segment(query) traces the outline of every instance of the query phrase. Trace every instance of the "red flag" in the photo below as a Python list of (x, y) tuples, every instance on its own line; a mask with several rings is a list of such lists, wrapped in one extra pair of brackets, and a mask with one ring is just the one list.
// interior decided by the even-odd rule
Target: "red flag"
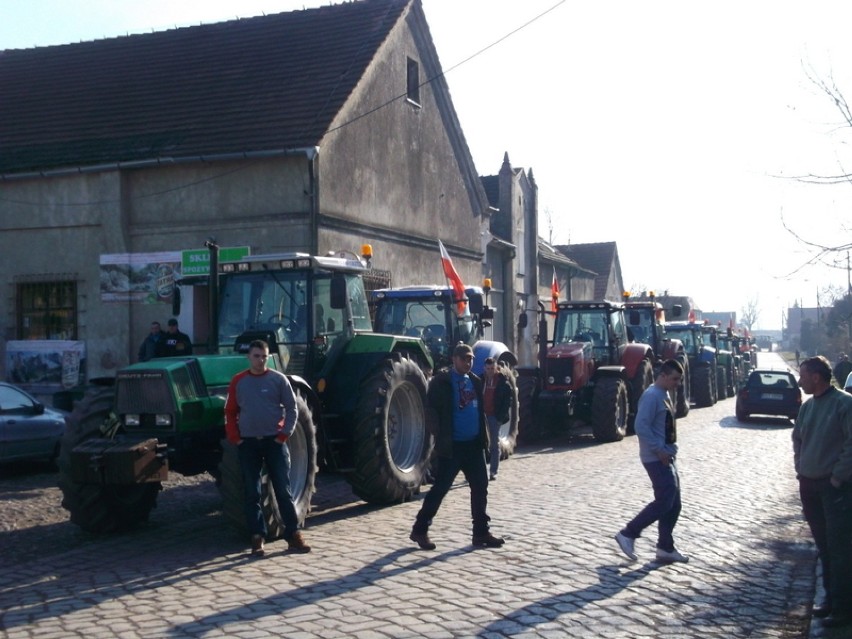
[(457, 303), (457, 314), (461, 316), (465, 314), (466, 298), (465, 287), (461, 278), (454, 267), (451, 259), (440, 239), (438, 239), (443, 270), (445, 275), (455, 294), (455, 299)]
[(695, 311), (691, 309), (688, 313), (687, 321), (693, 323), (697, 320), (696, 319)]
[(556, 313), (557, 310), (559, 294), (559, 286), (555, 269), (554, 266), (553, 273), (553, 277), (551, 287), (551, 310)]

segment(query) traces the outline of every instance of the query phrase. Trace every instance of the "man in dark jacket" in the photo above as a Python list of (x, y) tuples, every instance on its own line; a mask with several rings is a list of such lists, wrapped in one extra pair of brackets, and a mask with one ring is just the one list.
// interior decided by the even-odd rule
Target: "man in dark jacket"
[(159, 342), (157, 356), (162, 357), (184, 356), (192, 354), (192, 345), (191, 340), (188, 335), (179, 330), (178, 321), (173, 318), (168, 320), (168, 330), (164, 338)]
[(483, 397), (483, 385), (481, 379), (472, 373), (473, 351), (468, 345), (460, 344), (454, 348), (451, 367), (436, 374), (429, 384), (427, 399), (428, 422), (435, 438), (437, 461), (434, 484), (424, 499), (409, 537), (422, 549), (431, 550), (437, 546), (428, 537), (429, 526), (459, 472), (463, 473), (469, 485), (473, 525), (472, 542), (474, 546), (498, 547), (503, 545), (504, 539), (493, 536), (489, 530), (489, 518), (486, 512), (487, 504), (488, 480), (485, 458), (487, 436)]

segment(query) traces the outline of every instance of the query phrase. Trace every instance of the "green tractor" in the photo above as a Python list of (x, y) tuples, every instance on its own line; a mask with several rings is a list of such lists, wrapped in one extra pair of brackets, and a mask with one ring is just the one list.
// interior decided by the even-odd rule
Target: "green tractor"
[[(210, 278), (211, 354), (157, 359), (120, 369), (115, 379), (85, 394), (68, 417), (60, 455), (60, 486), (73, 523), (88, 531), (98, 533), (132, 529), (147, 520), (170, 470), (187, 476), (207, 472), (215, 478), (223, 496), (223, 512), (238, 528), (245, 529), (242, 480), (235, 447), (224, 439), (224, 402), (231, 376), (248, 367), (245, 354), (251, 341), (263, 338), (270, 346), (269, 366), (285, 373), (296, 391), (299, 419), (291, 441), (291, 486), (301, 525), (308, 514), (318, 468), (344, 474), (356, 495), (372, 504), (399, 503), (413, 498), (425, 481), (432, 445), (425, 419), (426, 370), (432, 362), (420, 339), (372, 333), (363, 276), (369, 272), (368, 262), (350, 253), (321, 257), (298, 253), (247, 257), (237, 262), (219, 263), (217, 247), (210, 243)], [(263, 507), (271, 537), (279, 536), (283, 525), (264, 472)]]

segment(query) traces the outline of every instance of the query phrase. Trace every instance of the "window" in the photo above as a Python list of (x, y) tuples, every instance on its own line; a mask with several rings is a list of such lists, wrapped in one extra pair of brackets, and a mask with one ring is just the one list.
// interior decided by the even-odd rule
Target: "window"
[(17, 291), (17, 338), (24, 340), (77, 340), (76, 282), (70, 281), (45, 282), (18, 284)]
[(415, 60), (408, 58), (407, 63), (407, 98), (414, 103), (420, 104), (420, 88), (419, 67), (419, 63)]

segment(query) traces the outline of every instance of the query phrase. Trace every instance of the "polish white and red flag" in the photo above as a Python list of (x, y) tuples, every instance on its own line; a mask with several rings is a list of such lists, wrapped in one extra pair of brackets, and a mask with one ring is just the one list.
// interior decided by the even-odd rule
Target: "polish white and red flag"
[(555, 313), (557, 310), (559, 294), (559, 286), (555, 268), (555, 266), (553, 270), (553, 275), (551, 287), (551, 310)]
[(441, 240), (438, 240), (443, 270), (446, 278), (453, 290), (455, 299), (457, 306), (457, 314), (461, 316), (465, 314), (466, 298), (465, 287), (461, 278), (456, 270), (448, 253)]

